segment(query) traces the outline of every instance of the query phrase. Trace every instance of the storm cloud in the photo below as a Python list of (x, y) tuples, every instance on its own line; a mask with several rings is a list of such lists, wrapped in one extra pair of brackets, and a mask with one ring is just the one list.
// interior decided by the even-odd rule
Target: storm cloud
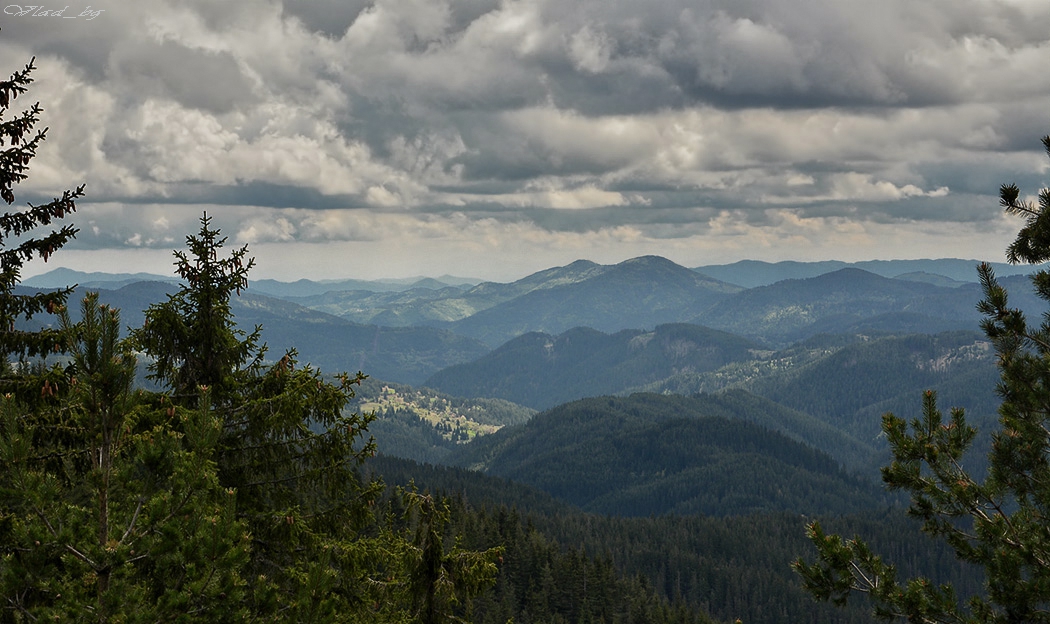
[(1014, 227), (997, 209), (997, 185), (1013, 181), (1034, 194), (1048, 171), (1037, 139), (1050, 131), (1050, 3), (1033, 0), (888, 0), (878, 3), (856, 0), (631, 0), (564, 2), (548, 0), (298, 0), (239, 2), (141, 0), (90, 6), (103, 12), (91, 20), (0, 14), (0, 56), (12, 71), (37, 56), (36, 84), (17, 104), (40, 100), (50, 133), (17, 197), (34, 202), (84, 181), (90, 196), (81, 204), (77, 262), (127, 257), (131, 250), (159, 252), (178, 246), (205, 209), (233, 240), (272, 254), (271, 276), (294, 277), (318, 266), (303, 259), (305, 253), (387, 254), (358, 264), (377, 275), (431, 271), (470, 273), (478, 261), (496, 278), (581, 257), (613, 261), (641, 253), (661, 253), (687, 265), (749, 258), (788, 259), (957, 256), (998, 258)]

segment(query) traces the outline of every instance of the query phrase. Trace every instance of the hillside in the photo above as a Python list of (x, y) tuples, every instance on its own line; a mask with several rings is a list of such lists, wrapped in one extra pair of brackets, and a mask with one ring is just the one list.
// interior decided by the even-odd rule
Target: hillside
[(298, 303), (358, 322), (379, 323), (394, 326), (421, 324), (430, 325), (455, 322), (502, 303), (535, 291), (574, 284), (601, 273), (608, 268), (588, 261), (580, 260), (562, 267), (552, 267), (509, 283), (483, 282), (465, 290), (459, 285), (449, 288), (409, 288), (399, 292), (331, 291), (322, 294), (291, 299)]
[(694, 322), (760, 340), (781, 347), (819, 333), (844, 333), (859, 329), (886, 331), (915, 331), (917, 325), (925, 331), (940, 331), (977, 328), (978, 316), (973, 307), (979, 297), (969, 297), (969, 289), (940, 287), (932, 284), (886, 278), (858, 269), (846, 268), (812, 278), (785, 280), (771, 285), (753, 288), (730, 297), (695, 317)]
[(477, 338), (494, 347), (514, 337), (533, 331), (556, 334), (574, 327), (584, 326), (608, 332), (631, 328), (651, 328), (664, 323), (677, 322), (695, 315), (737, 291), (738, 287), (705, 277), (660, 257), (646, 256), (604, 268), (583, 280), (534, 290), (513, 299), (479, 312), (449, 325), (456, 333)]
[[(546, 605), (567, 611), (587, 601), (581, 599), (581, 559), (598, 556), (624, 577), (640, 577), (663, 599), (682, 607), (709, 613), (724, 623), (740, 619), (751, 624), (875, 624), (866, 604), (852, 602), (843, 609), (815, 601), (802, 590), (789, 562), (812, 549), (802, 529), (807, 518), (794, 513), (756, 514), (724, 517), (667, 515), (642, 517), (603, 516), (585, 513), (532, 487), (477, 472), (443, 466), (428, 466), (387, 457), (378, 457), (367, 466), (392, 486), (413, 484), (423, 490), (451, 496), (453, 521), (467, 537), (469, 547), (480, 548), (496, 543), (513, 544), (516, 550), (531, 541), (544, 549), (519, 556), (520, 563), (508, 565), (501, 574), (508, 574), (478, 603), (475, 622), (507, 622), (507, 608)], [(980, 591), (980, 575), (955, 560), (947, 546), (920, 534), (916, 521), (906, 518), (901, 508), (821, 519), (827, 528), (847, 535), (864, 534), (878, 551), (893, 556), (905, 574), (923, 574), (937, 582), (951, 581), (960, 591)], [(560, 552), (571, 554), (576, 563), (570, 565), (544, 548), (552, 541)], [(546, 601), (535, 593), (550, 587)]]
[(464, 291), (461, 287), (431, 288), (418, 287), (397, 292), (335, 291), (290, 299), (303, 305), (357, 322), (394, 326), (423, 325), (446, 327), (463, 335), (479, 339), (493, 347), (529, 331), (558, 333), (577, 326), (586, 326), (606, 331), (637, 327), (648, 327), (689, 318), (741, 288), (703, 276), (663, 258), (648, 255), (613, 265), (601, 265), (583, 260), (541, 271), (509, 283), (484, 282)]
[(424, 384), (448, 394), (460, 396), (501, 398), (538, 409), (542, 409), (582, 397), (613, 393), (688, 371), (711, 371), (731, 362), (751, 358), (755, 343), (726, 333), (694, 325), (670, 324), (657, 326), (653, 331), (625, 330), (610, 335), (590, 328), (576, 328), (556, 336), (540, 333), (530, 333), (510, 341), (479, 359), (442, 370), (430, 377)]
[[(358, 324), (280, 299), (245, 292), (230, 301), (233, 314), (239, 326), (249, 332), (257, 325), (262, 325), (262, 339), (269, 347), (268, 358), (279, 359), (286, 349), (296, 348), (301, 363), (310, 363), (328, 373), (365, 371), (370, 375), (400, 383), (419, 384), (435, 372), (454, 364), (474, 360), (487, 352), (488, 348), (479, 342), (442, 329), (427, 327), (388, 327)], [(143, 311), (152, 304), (163, 301), (178, 288), (177, 284), (158, 282), (137, 282), (114, 290), (98, 289), (101, 303), (120, 309), (122, 324), (127, 327), (140, 327), (144, 319)], [(82, 299), (84, 289), (77, 289), (70, 301)], [(37, 326), (46, 321), (43, 315), (33, 320)], [(76, 305), (70, 309), (75, 317)]]
[[(885, 333), (936, 333), (958, 330), (978, 331), (980, 318), (975, 306), (983, 297), (978, 284), (970, 283), (940, 285), (923, 280), (885, 278), (856, 268), (845, 268), (812, 278), (783, 280), (770, 285), (751, 288), (726, 298), (690, 321), (761, 341), (774, 348), (781, 348), (818, 334)], [(1032, 292), (1031, 283), (1026, 275), (1011, 275), (999, 280), (1010, 293), (1011, 304), (1031, 315), (1040, 314), (1044, 306)]]
[(626, 398), (600, 397), (565, 404), (538, 415), (521, 427), (507, 428), (478, 440), (450, 456), (450, 463), (530, 485), (589, 511), (630, 516), (673, 514), (737, 515), (765, 511), (795, 511), (801, 513), (841, 513), (879, 506), (883, 498), (876, 485), (847, 475), (831, 457), (777, 433), (737, 418), (727, 418), (724, 414), (733, 411), (732, 399), (715, 403), (702, 396), (694, 398), (653, 395), (634, 395)]
[(373, 413), (376, 417), (369, 427), (370, 433), (375, 437), (378, 451), (388, 455), (429, 463), (443, 463), (448, 454), (458, 446), (469, 442), (477, 436), (492, 433), (507, 425), (522, 424), (535, 414), (534, 410), (501, 399), (451, 397), (426, 388), (414, 388), (407, 385), (384, 382), (369, 377), (358, 387), (348, 409), (362, 413)]

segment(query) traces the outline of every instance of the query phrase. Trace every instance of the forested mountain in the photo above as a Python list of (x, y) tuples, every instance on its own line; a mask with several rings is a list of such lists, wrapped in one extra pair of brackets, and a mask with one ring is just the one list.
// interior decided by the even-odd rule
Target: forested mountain
[(808, 417), (856, 441), (874, 455), (839, 455), (834, 448), (845, 448), (837, 440), (828, 445), (809, 437), (806, 441), (871, 475), (886, 459), (885, 441), (880, 437), (881, 416), (887, 412), (909, 417), (918, 414), (924, 390), (937, 390), (942, 406), (965, 408), (968, 420), (979, 428), (978, 452), (967, 460), (983, 466), (989, 431), (995, 427), (999, 400), (995, 387), (998, 377), (990, 344), (977, 332), (961, 331), (931, 335), (881, 336), (819, 336), (761, 358), (733, 363), (709, 373), (682, 373), (644, 388), (649, 391), (688, 394), (734, 388), (760, 395), (781, 407), (804, 412)]
[(531, 331), (559, 333), (580, 325), (604, 331), (615, 331), (632, 328), (650, 328), (659, 324), (681, 321), (702, 311), (740, 289), (734, 286), (705, 277), (660, 257), (646, 256), (594, 271), (593, 275), (573, 283), (555, 285), (533, 290), (514, 299), (481, 311), (448, 326), (456, 332), (479, 339), (494, 347), (512, 338)]
[(991, 345), (977, 332), (952, 332), (931, 336), (923, 335), (893, 336), (851, 344), (821, 360), (787, 375), (771, 376), (752, 382), (748, 387), (754, 392), (786, 406), (801, 409), (825, 421), (864, 439), (870, 439), (879, 433), (879, 421), (872, 418), (872, 410), (881, 410), (885, 406), (906, 404), (910, 411), (917, 411), (921, 404), (921, 393), (927, 389), (938, 389), (941, 404), (964, 407), (972, 414), (993, 414), (999, 402), (994, 390), (997, 378)]
[(883, 499), (875, 484), (847, 475), (831, 457), (781, 434), (731, 416), (747, 408), (747, 404), (734, 405), (733, 397), (714, 402), (703, 396), (694, 398), (657, 395), (634, 395), (624, 398), (601, 397), (564, 404), (534, 417), (523, 426), (508, 428), (479, 439), (448, 457), (451, 463), (540, 488), (586, 510), (618, 515), (687, 514), (726, 515), (789, 510), (801, 513), (839, 513), (877, 507)]
[(436, 289), (416, 288), (399, 292), (336, 291), (293, 299), (298, 303), (355, 321), (393, 326), (408, 325), (430, 325), (446, 327), (464, 335), (481, 339), (493, 347), (528, 331), (559, 333), (576, 326), (587, 326), (606, 331), (644, 327), (687, 319), (741, 288), (699, 274), (660, 257), (648, 256), (629, 260), (613, 265), (600, 265), (584, 260), (538, 272), (511, 283), (482, 283), (465, 291), (457, 287)]
[[(962, 329), (978, 331), (980, 317), (975, 307), (981, 296), (978, 284), (949, 287), (915, 281), (885, 278), (859, 269), (847, 268), (813, 278), (785, 280), (771, 285), (752, 288), (732, 296), (693, 318), (693, 322), (763, 341), (774, 347), (782, 347), (820, 333), (933, 333)], [(1038, 300), (1033, 296), (1026, 276), (1003, 278), (1003, 285), (1017, 293), (1011, 303), (1034, 314), (1041, 309)]]
[[(970, 331), (940, 332), (943, 328), (976, 327), (978, 288), (931, 273), (888, 279), (853, 268), (743, 291), (657, 258), (642, 258), (609, 267), (581, 261), (508, 284), (484, 283), (468, 289), (428, 281), (385, 292), (376, 290), (315, 293), (309, 283), (277, 289), (312, 293), (295, 301), (344, 314), (344, 318), (250, 289), (231, 301), (237, 321), (245, 330), (262, 323), (263, 339), (275, 347), (295, 346), (302, 360), (330, 370), (360, 369), (371, 375), (351, 407), (378, 414), (370, 429), (381, 451), (422, 461), (470, 466), (513, 481), (487, 481), (485, 475), (387, 462), (382, 470), (391, 484), (409, 481), (455, 493), (455, 529), (472, 549), (504, 544), (507, 563), (496, 586), (475, 604), (477, 622), (632, 618), (655, 622), (704, 622), (704, 612), (728, 622), (870, 622), (862, 610), (835, 611), (812, 603), (799, 589), (787, 563), (806, 548), (801, 516), (825, 515), (832, 530), (870, 534), (914, 568), (962, 580), (964, 588), (978, 583), (942, 550), (930, 550), (874, 480), (887, 452), (878, 432), (881, 413), (916, 414), (923, 389), (936, 388), (943, 404), (965, 406), (971, 421), (987, 431), (995, 416), (995, 364), (980, 334)], [(173, 284), (140, 282), (102, 292), (102, 300), (123, 310), (126, 325), (141, 325), (141, 309), (166, 298)], [(1025, 277), (1004, 278), (1015, 306), (1035, 310)], [(511, 339), (494, 350), (457, 332)], [(575, 321), (592, 326), (513, 335), (523, 327), (556, 327)], [(652, 321), (684, 315), (723, 327)], [(389, 320), (391, 326), (351, 322), (353, 314)], [(603, 592), (584, 591), (580, 578), (601, 585)], [(642, 388), (658, 393), (610, 397)], [(839, 517), (863, 509), (869, 518)], [(558, 497), (523, 488), (531, 484)]]
[[(579, 572), (586, 564), (601, 567), (606, 560), (619, 578), (642, 579), (642, 586), (629, 582), (611, 604), (642, 601), (648, 586), (659, 600), (681, 608), (710, 614), (722, 622), (744, 621), (750, 624), (869, 624), (876, 622), (866, 605), (852, 603), (843, 610), (815, 601), (803, 591), (789, 563), (810, 547), (801, 529), (808, 518), (795, 513), (754, 514), (742, 516), (682, 516), (616, 517), (585, 513), (534, 488), (476, 472), (452, 468), (427, 466), (380, 456), (367, 467), (393, 486), (413, 483), (420, 488), (453, 496), (453, 524), (475, 549), (502, 542), (509, 547), (497, 586), (475, 601), (475, 621), (504, 624), (511, 616), (517, 621), (574, 621), (570, 615), (583, 604), (594, 577)], [(962, 592), (979, 589), (980, 579), (974, 570), (958, 563), (944, 545), (930, 540), (897, 508), (823, 519), (834, 530), (873, 536), (874, 546), (900, 560), (903, 574), (923, 573), (936, 582), (952, 581)], [(659, 622), (651, 609), (645, 622)], [(522, 617), (524, 612), (532, 613), (536, 619)]]
[(578, 283), (601, 273), (608, 268), (585, 260), (580, 260), (563, 267), (555, 267), (535, 273), (510, 283), (483, 282), (465, 291), (459, 288), (413, 288), (400, 293), (377, 293), (330, 291), (322, 295), (295, 299), (304, 305), (359, 322), (381, 322), (392, 325), (407, 324), (434, 324), (454, 322), (470, 316), (478, 312), (537, 290), (541, 290)]
[(370, 433), (375, 437), (378, 452), (428, 463), (443, 463), (448, 454), (459, 445), (470, 441), (477, 436), (495, 432), (504, 426), (524, 423), (535, 414), (535, 410), (499, 399), (451, 397), (429, 389), (385, 382), (370, 378), (363, 381), (356, 390), (349, 407), (357, 412), (374, 414), (377, 418), (369, 426)]
[(514, 339), (479, 359), (439, 371), (427, 380), (425, 385), (453, 395), (472, 397), (497, 397), (539, 409), (582, 397), (613, 393), (688, 371), (712, 371), (730, 362), (751, 358), (757, 344), (730, 334), (694, 325), (669, 324), (656, 327), (653, 331), (625, 330), (610, 335), (590, 328), (576, 328), (556, 336), (540, 333), (530, 333)]
[[(752, 402), (763, 396), (768, 403), (740, 411), (744, 414), (766, 414), (762, 425), (794, 437), (828, 453), (853, 468), (871, 472), (883, 456), (884, 442), (877, 440), (882, 413), (910, 414), (918, 410), (923, 390), (937, 389), (944, 405), (965, 407), (972, 421), (987, 432), (996, 419), (995, 364), (989, 345), (978, 332), (959, 331), (936, 334), (818, 336), (779, 351), (762, 351), (743, 338), (699, 326), (675, 324), (657, 327), (653, 332), (625, 331), (610, 335), (582, 328), (554, 337), (542, 334), (526, 334), (473, 362), (453, 366), (436, 373), (426, 384), (453, 396), (498, 397), (540, 409), (580, 398), (640, 390), (685, 395), (705, 393), (712, 402), (726, 389), (748, 390)], [(732, 394), (735, 401), (745, 401), (745, 394)]]
[[(477, 341), (434, 327), (388, 327), (358, 324), (280, 299), (245, 292), (231, 300), (232, 313), (240, 326), (249, 330), (257, 325), (262, 325), (262, 340), (272, 347), (268, 357), (278, 361), (284, 353), (281, 349), (295, 347), (301, 361), (331, 371), (367, 371), (373, 376), (391, 381), (418, 385), (435, 372), (450, 365), (475, 359), (486, 353), (489, 348)], [(136, 282), (114, 290), (97, 289), (102, 303), (126, 311), (123, 316), (125, 326), (139, 327), (144, 319), (143, 311), (151, 304), (162, 302), (179, 287), (176, 283)], [(84, 289), (79, 287), (72, 300), (83, 297)]]
[(774, 346), (783, 346), (818, 333), (845, 333), (858, 323), (889, 315), (891, 320), (878, 329), (888, 330), (894, 326), (904, 325), (904, 331), (912, 330), (909, 324), (925, 322), (930, 329), (944, 330), (965, 328), (976, 329), (978, 317), (972, 306), (930, 306), (927, 302), (931, 297), (956, 298), (960, 289), (948, 289), (928, 284), (886, 278), (857, 269), (847, 268), (813, 278), (781, 281), (769, 286), (752, 288), (717, 304), (692, 320), (697, 323), (765, 341)]

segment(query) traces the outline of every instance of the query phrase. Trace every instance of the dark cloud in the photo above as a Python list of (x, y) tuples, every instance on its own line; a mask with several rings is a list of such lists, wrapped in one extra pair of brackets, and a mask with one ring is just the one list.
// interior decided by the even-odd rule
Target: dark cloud
[(200, 206), (219, 207), (243, 240), (276, 244), (323, 241), (446, 240), (469, 246), (535, 245), (534, 249), (659, 241), (700, 236), (762, 239), (764, 245), (835, 237), (846, 250), (903, 223), (988, 230), (996, 219), (995, 190), (1006, 180), (1035, 191), (1046, 173), (1037, 138), (1048, 132), (1050, 5), (1033, 2), (862, 0), (650, 0), (515, 0), (277, 0), (242, 2), (143, 0), (107, 11), (91, 22), (1, 21), (0, 49), (6, 59), (40, 55), (39, 91), (54, 130), (31, 182), (19, 195), (47, 197), (82, 178), (106, 209), (94, 216), (101, 232), (89, 245), (140, 248), (165, 245), (176, 224), (163, 221), (165, 209), (181, 215)]
[(301, 21), (304, 26), (312, 31), (336, 39), (340, 38), (363, 11), (374, 3), (368, 0), (282, 0), (281, 5), (285, 15), (291, 16)]
[(255, 100), (249, 81), (245, 78), (231, 53), (193, 49), (172, 41), (165, 41), (158, 44), (147, 43), (123, 47), (111, 59), (112, 80), (117, 81), (142, 98), (151, 97), (170, 98), (188, 107), (201, 109), (216, 113), (226, 113), (240, 106), (248, 106)]

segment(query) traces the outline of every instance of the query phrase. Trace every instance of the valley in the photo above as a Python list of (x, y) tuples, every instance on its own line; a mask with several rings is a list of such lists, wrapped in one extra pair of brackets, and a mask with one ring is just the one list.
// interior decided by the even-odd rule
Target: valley
[[(233, 315), (242, 328), (261, 327), (270, 362), (294, 347), (301, 363), (331, 374), (342, 371), (367, 373), (349, 408), (375, 416), (368, 429), (380, 454), (365, 467), (390, 484), (442, 493), (453, 500), (453, 522), (476, 549), (507, 543), (534, 567), (508, 567), (504, 581), (478, 601), (478, 622), (502, 622), (542, 608), (549, 617), (582, 618), (582, 587), (569, 591), (570, 579), (590, 576), (630, 597), (623, 605), (607, 595), (601, 603), (666, 622), (873, 622), (861, 605), (839, 610), (813, 603), (788, 565), (808, 549), (803, 530), (806, 519), (819, 518), (838, 530), (861, 531), (908, 562), (907, 569), (976, 589), (981, 581), (974, 569), (956, 565), (949, 551), (928, 541), (904, 514), (905, 500), (881, 487), (879, 468), (889, 460), (889, 446), (880, 431), (881, 414), (918, 415), (924, 391), (935, 390), (943, 407), (961, 407), (980, 433), (965, 466), (981, 474), (998, 415), (996, 353), (979, 329), (977, 276), (965, 277), (970, 261), (942, 260), (869, 263), (747, 263), (690, 269), (651, 255), (608, 266), (580, 260), (504, 284), (456, 278), (391, 281), (277, 282), (262, 280), (231, 301)], [(164, 300), (178, 285), (160, 276), (59, 273), (28, 279), (20, 289), (47, 288), (62, 280), (82, 282), (106, 304), (120, 308), (127, 327), (139, 326), (148, 305)], [(1034, 316), (1042, 309), (1024, 277), (1002, 266), (1013, 305)], [(530, 584), (536, 574), (551, 576), (546, 590)]]

